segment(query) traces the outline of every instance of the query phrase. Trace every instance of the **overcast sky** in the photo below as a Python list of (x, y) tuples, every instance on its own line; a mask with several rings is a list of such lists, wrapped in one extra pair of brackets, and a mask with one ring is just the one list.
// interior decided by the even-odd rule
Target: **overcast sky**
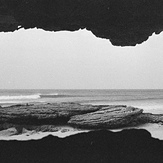
[(158, 35), (154, 35), (146, 42), (135, 47), (116, 47), (112, 45), (109, 40), (97, 38), (90, 32), (85, 30), (81, 30), (76, 32), (46, 32), (42, 30), (24, 30), (23, 29), (12, 33), (0, 33), (0, 89), (159, 89), (163, 88), (163, 34)]

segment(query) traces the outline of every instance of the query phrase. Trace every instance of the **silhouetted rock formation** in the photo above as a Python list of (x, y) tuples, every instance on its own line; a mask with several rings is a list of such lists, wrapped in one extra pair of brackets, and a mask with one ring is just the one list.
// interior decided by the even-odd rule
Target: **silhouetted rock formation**
[(113, 45), (127, 46), (131, 46), (142, 43), (142, 42), (147, 40), (149, 36), (153, 33), (159, 34), (163, 29), (163, 0), (0, 0), (0, 31), (13, 31), (22, 28), (28, 29), (31, 28), (40, 28), (49, 31), (59, 31), (63, 30), (74, 31), (85, 28), (91, 32), (98, 37), (109, 39)]
[(0, 148), (1, 146), (0, 155), (0, 162), (3, 163), (15, 162), (16, 163), (78, 163), (138, 163), (162, 163), (163, 157), (163, 141), (158, 140), (151, 137), (150, 133), (144, 130), (126, 130), (119, 132), (115, 133), (108, 131), (102, 130), (86, 133), (84, 133), (68, 137), (63, 139), (51, 136), (46, 137), (40, 140), (20, 141), (0, 141)]

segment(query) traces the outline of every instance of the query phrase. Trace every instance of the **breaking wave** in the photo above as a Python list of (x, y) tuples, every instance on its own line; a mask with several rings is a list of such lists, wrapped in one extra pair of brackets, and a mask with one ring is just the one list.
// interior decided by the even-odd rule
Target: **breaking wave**
[(56, 94), (40, 94), (40, 97), (43, 98), (57, 98), (68, 97), (72, 95), (68, 95), (55, 93)]
[(39, 94), (35, 94), (33, 95), (23, 95), (11, 96), (7, 95), (9, 96), (0, 96), (0, 100), (22, 100), (25, 99), (23, 100), (28, 99), (39, 99), (40, 97), (40, 95)]
[(57, 98), (61, 97), (59, 98), (63, 97), (67, 97), (71, 95), (65, 95), (56, 93), (54, 94), (39, 94), (27, 95), (23, 95), (9, 96), (11, 95), (4, 96), (0, 96), (0, 101), (4, 101), (5, 99), (5, 101), (10, 100), (33, 100), (43, 98)]

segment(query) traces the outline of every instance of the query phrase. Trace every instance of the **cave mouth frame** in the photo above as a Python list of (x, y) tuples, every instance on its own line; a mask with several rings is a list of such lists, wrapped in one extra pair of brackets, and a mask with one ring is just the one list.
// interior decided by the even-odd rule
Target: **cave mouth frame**
[[(81, 0), (0, 0), (0, 32), (13, 32), (22, 28), (26, 29), (35, 28), (39, 28), (48, 31), (60, 31), (64, 30), (71, 31), (75, 31), (81, 29), (86, 29), (98, 37), (109, 39), (114, 46), (134, 46), (145, 41), (154, 33), (159, 34), (163, 29), (163, 0)], [(37, 162), (41, 161), (46, 162), (66, 162), (69, 160), (79, 162), (95, 162), (119, 162), (162, 162), (163, 157), (162, 153), (163, 149), (163, 141), (152, 138), (150, 133), (144, 130), (127, 130), (122, 132), (114, 133), (107, 131), (97, 131), (68, 137), (62, 140), (58, 138), (50, 136), (40, 140), (34, 140), (26, 142), (12, 141), (0, 141), (1, 150), (0, 153), (0, 160), (8, 162)], [(63, 157), (59, 157), (61, 153)]]
[(22, 0), (0, 0), (0, 31), (8, 32), (17, 30), (21, 28), (27, 29), (32, 28), (40, 28), (44, 30), (51, 31), (63, 31), (61, 30), (75, 31), (81, 29), (86, 29), (92, 32), (97, 37), (109, 39), (113, 45), (118, 46), (135, 46), (136, 44), (140, 44), (145, 41), (154, 33), (159, 34), (163, 29), (163, 2), (160, 0), (152, 1), (154, 0), (123, 0), (119, 1), (111, 0), (94, 0), (96, 1), (88, 0), (40, 0)]

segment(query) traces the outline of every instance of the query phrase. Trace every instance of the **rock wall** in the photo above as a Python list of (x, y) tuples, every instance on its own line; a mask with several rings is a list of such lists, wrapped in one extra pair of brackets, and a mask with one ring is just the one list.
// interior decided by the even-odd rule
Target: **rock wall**
[(40, 28), (49, 31), (59, 31), (64, 30), (73, 31), (86, 28), (88, 30), (98, 37), (103, 38), (109, 39), (113, 45), (120, 46), (133, 46), (147, 40), (149, 36), (153, 33), (159, 34), (163, 29), (163, 0), (0, 0), (0, 31), (2, 32), (13, 31), (22, 28), (28, 29), (31, 28)]

